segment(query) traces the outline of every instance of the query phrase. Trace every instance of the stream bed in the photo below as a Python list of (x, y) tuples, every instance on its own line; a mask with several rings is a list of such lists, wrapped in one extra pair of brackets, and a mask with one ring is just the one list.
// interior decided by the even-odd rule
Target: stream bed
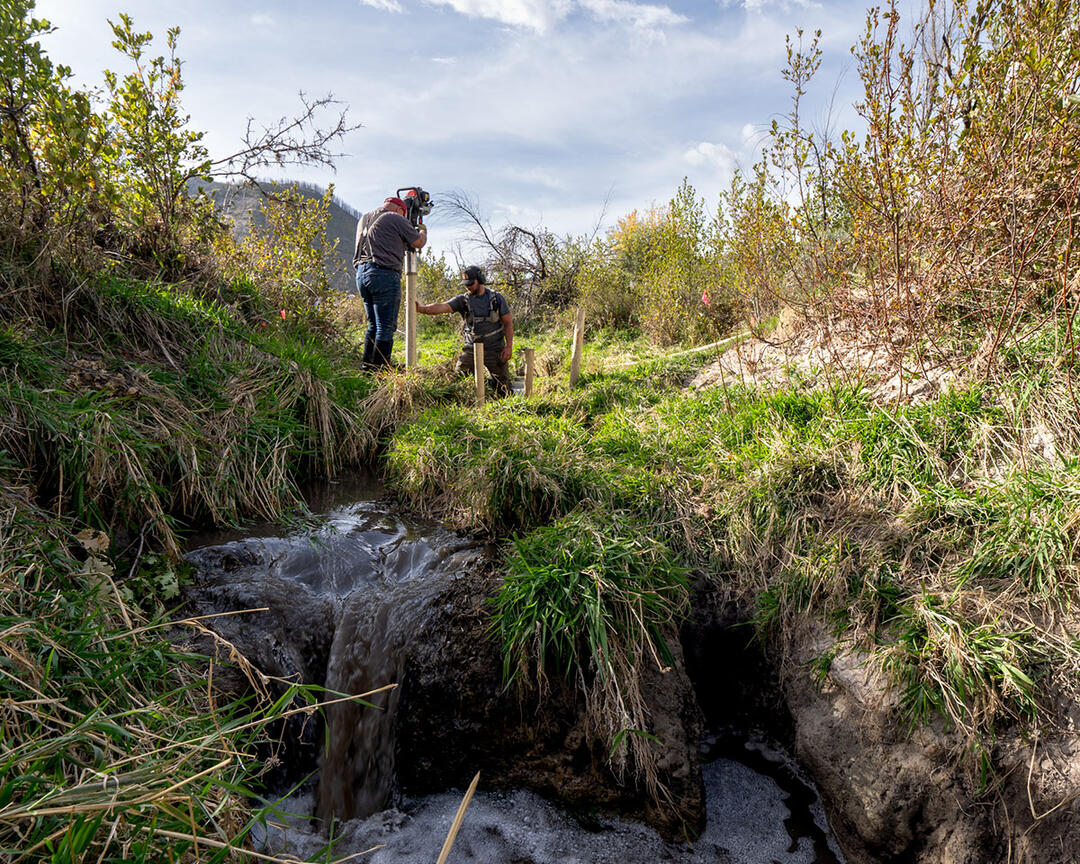
[[(270, 525), (194, 538), (187, 556), (198, 572), (187, 601), (198, 614), (252, 611), (219, 619), (214, 628), (264, 671), (285, 678), (294, 675), (342, 693), (359, 694), (401, 679), (411, 641), (443, 587), (489, 560), (490, 549), (432, 523), (395, 513), (382, 499), (378, 482), (362, 477), (313, 489), (308, 500), (313, 516), (290, 526)], [(830, 836), (821, 802), (793, 759), (773, 742), (740, 729), (709, 732), (702, 742), (707, 819), (705, 831), (692, 842), (669, 843), (648, 826), (598, 812), (570, 811), (523, 788), (500, 788), (499, 777), (481, 777), (449, 861), (518, 864), (651, 864), (656, 861), (749, 864), (841, 864), (842, 859)], [(282, 800), (254, 837), (261, 852), (327, 862), (364, 852), (358, 860), (380, 864), (434, 863), (462, 797), (462, 789), (415, 797), (397, 787), (395, 763), (399, 756), (395, 732), (398, 689), (373, 698), (374, 709), (347, 702), (327, 709), (325, 730), (310, 723), (289, 733), (295, 742), (278, 777), (278, 796), (291, 787), (302, 790)]]
[[(666, 843), (653, 829), (642, 824), (596, 813), (585, 814), (568, 811), (524, 789), (478, 791), (471, 801), (449, 861), (497, 864), (651, 864), (662, 861), (674, 864), (840, 864), (843, 860), (828, 834), (824, 813), (815, 793), (787, 754), (761, 739), (734, 737), (705, 742), (724, 753), (704, 765), (708, 822), (702, 835), (693, 843)], [(298, 795), (283, 801), (257, 837), (265, 851), (295, 855), (304, 860), (332, 860), (367, 851), (362, 860), (378, 864), (430, 864), (436, 860), (462, 798), (460, 789), (418, 798), (404, 796), (397, 806), (336, 827), (334, 847), (311, 825), (312, 796)]]

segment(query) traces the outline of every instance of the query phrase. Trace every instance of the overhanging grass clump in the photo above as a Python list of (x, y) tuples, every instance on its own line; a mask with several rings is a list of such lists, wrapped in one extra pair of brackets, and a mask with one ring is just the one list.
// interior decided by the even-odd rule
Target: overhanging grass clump
[(0, 348), (0, 445), (20, 466), (37, 499), (54, 511), (106, 530), (136, 528), (175, 552), (174, 517), (228, 524), (248, 515), (271, 516), (298, 500), (295, 482), (304, 476), (330, 472), (371, 455), (374, 441), (358, 412), (374, 384), (354, 370), (348, 348), (334, 343), (303, 321), (247, 324), (234, 311), (202, 299), (187, 286), (108, 279), (85, 289), (56, 329), (43, 322), (24, 321), (3, 331)]
[(506, 565), (506, 581), (494, 599), (497, 633), (503, 649), (506, 681), (538, 682), (543, 690), (547, 670), (578, 681), (586, 695), (589, 715), (595, 733), (612, 748), (612, 763), (620, 777), (629, 763), (654, 793), (658, 790), (655, 759), (648, 745), (649, 713), (641, 691), (641, 666), (652, 663), (662, 670), (672, 662), (665, 639), (677, 638), (677, 621), (688, 605), (688, 576), (667, 547), (626, 512), (578, 510), (516, 541)]

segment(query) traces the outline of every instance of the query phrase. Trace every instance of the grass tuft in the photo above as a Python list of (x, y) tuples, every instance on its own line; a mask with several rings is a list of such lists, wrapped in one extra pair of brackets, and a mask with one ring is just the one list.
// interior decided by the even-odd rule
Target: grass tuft
[(649, 713), (641, 688), (641, 666), (651, 663), (664, 670), (672, 662), (665, 640), (674, 636), (678, 620), (688, 605), (688, 576), (667, 547), (626, 512), (603, 510), (590, 512), (576, 511), (515, 541), (506, 568), (506, 580), (494, 600), (497, 634), (502, 645), (506, 681), (537, 682), (543, 691), (548, 670), (579, 682), (585, 693), (591, 726), (595, 734), (611, 748), (611, 763), (618, 777), (630, 766), (654, 795), (659, 794), (656, 758), (649, 744)]
[(273, 696), (258, 672), (252, 669), (255, 698), (231, 696), (213, 685), (217, 662), (185, 651), (176, 641), (163, 639), (167, 622), (151, 619), (121, 599), (103, 535), (86, 532), (76, 536), (31, 504), (25, 490), (6, 488), (0, 494), (0, 678), (0, 855), (5, 861), (102, 862), (155, 862), (196, 858), (207, 861), (240, 860), (248, 833), (262, 814), (250, 807), (261, 770), (253, 749), (267, 738), (269, 726), (299, 705), (315, 705), (315, 693), (283, 681)]

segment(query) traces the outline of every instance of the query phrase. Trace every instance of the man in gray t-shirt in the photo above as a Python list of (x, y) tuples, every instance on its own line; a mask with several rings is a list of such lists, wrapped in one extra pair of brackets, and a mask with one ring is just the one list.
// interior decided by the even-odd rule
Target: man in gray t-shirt
[(459, 374), (472, 374), (474, 367), (474, 344), (481, 341), (484, 346), (484, 365), (492, 376), (498, 395), (507, 395), (510, 390), (508, 363), (512, 354), (513, 334), (513, 322), (507, 301), (499, 292), (486, 287), (486, 279), (481, 268), (471, 265), (462, 272), (462, 281), (467, 293), (456, 296), (447, 302), (424, 305), (416, 303), (416, 311), (421, 314), (433, 315), (457, 312), (463, 319), (464, 344), (456, 365)]
[(356, 288), (363, 301), (368, 323), (365, 337), (363, 358), (365, 367), (375, 369), (389, 364), (401, 295), (401, 274), (405, 252), (409, 248), (420, 249), (425, 245), (427, 237), (426, 225), (413, 226), (405, 217), (406, 205), (399, 197), (386, 198), (382, 207), (363, 215), (357, 225), (353, 262), (356, 269)]

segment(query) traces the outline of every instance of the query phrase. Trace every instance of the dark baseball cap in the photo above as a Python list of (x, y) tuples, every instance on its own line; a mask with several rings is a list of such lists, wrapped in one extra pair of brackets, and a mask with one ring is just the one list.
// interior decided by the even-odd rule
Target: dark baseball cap
[(486, 277), (481, 267), (474, 265), (472, 265), (465, 268), (462, 272), (466, 281), (471, 280), (477, 281), (481, 284), (486, 284)]

